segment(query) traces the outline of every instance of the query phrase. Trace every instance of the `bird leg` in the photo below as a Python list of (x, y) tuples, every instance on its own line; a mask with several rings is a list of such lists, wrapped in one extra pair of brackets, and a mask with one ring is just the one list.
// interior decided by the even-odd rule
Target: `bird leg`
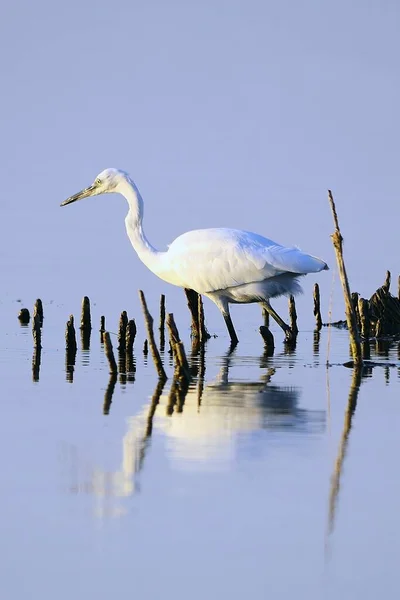
[(235, 331), (231, 317), (229, 313), (230, 312), (224, 312), (223, 315), (226, 324), (231, 340), (231, 345), (235, 347), (238, 343), (238, 338)]
[(272, 307), (268, 301), (262, 303), (262, 305), (266, 310), (269, 314), (277, 323), (283, 330), (285, 332), (285, 336), (287, 341), (292, 341), (294, 337), (293, 332), (289, 325), (286, 324), (283, 320)]

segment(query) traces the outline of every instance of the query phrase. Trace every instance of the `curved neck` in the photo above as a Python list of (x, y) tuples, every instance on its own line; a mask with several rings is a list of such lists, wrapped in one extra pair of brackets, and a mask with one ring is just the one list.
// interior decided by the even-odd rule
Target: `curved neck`
[(140, 259), (151, 271), (156, 272), (159, 260), (163, 253), (156, 250), (147, 239), (142, 227), (143, 216), (144, 212), (144, 205), (143, 200), (134, 182), (130, 179), (126, 178), (118, 184), (117, 192), (121, 193), (126, 199), (129, 205), (129, 210), (125, 220), (126, 228), (128, 236), (132, 244)]

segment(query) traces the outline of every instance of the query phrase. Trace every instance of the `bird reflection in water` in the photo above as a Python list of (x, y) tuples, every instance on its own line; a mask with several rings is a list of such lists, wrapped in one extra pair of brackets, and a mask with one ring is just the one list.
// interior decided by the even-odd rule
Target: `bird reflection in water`
[[(97, 515), (122, 515), (121, 500), (140, 491), (140, 475), (151, 447), (151, 438), (155, 431), (166, 439), (167, 454), (172, 461), (180, 467), (215, 469), (228, 468), (233, 459), (242, 451), (243, 435), (251, 436), (256, 431), (266, 430), (281, 434), (283, 444), (287, 435), (321, 433), (325, 427), (325, 410), (307, 410), (298, 406), (302, 390), (297, 387), (283, 386), (273, 383), (277, 369), (270, 367), (271, 360), (262, 355), (257, 362), (263, 373), (257, 381), (240, 381), (230, 380), (232, 367), (254, 364), (254, 359), (237, 357), (232, 351), (220, 359), (221, 365), (218, 375), (212, 382), (205, 383), (206, 356), (204, 346), (196, 356), (192, 356), (191, 367), (196, 376), (186, 389), (175, 377), (167, 390), (159, 380), (148, 406), (138, 414), (127, 419), (127, 431), (122, 440), (122, 457), (120, 466), (114, 471), (105, 471), (101, 468), (91, 469), (90, 482), (77, 488), (89, 491), (98, 498)], [(116, 377), (112, 377), (106, 392), (107, 410), (110, 410), (112, 393), (116, 384)]]

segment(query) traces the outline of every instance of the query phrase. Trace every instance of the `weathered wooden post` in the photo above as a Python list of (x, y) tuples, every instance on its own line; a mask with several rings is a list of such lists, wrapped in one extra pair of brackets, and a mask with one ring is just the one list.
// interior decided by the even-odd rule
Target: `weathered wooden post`
[(328, 189), (328, 195), (335, 226), (335, 231), (331, 236), (335, 250), (338, 267), (343, 290), (346, 310), (346, 318), (350, 336), (351, 350), (355, 367), (361, 367), (363, 362), (362, 356), (361, 347), (356, 317), (352, 306), (350, 288), (347, 276), (343, 255), (343, 238), (340, 231), (337, 214), (332, 192)]
[(155, 342), (153, 328), (153, 318), (148, 310), (147, 305), (143, 291), (139, 289), (139, 294), (142, 305), (147, 331), (150, 348), (152, 353), (153, 359), (155, 365), (160, 379), (168, 379), (164, 369), (161, 359), (159, 351)]
[(314, 308), (313, 312), (316, 320), (316, 327), (318, 331), (322, 328), (322, 321), (320, 307), (320, 292), (318, 283), (315, 283), (313, 292)]

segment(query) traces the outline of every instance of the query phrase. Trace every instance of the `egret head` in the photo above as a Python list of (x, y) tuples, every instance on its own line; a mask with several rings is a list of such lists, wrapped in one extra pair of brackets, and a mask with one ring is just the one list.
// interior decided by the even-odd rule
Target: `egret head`
[(101, 194), (109, 193), (117, 191), (117, 188), (120, 183), (129, 179), (128, 175), (123, 171), (113, 168), (108, 168), (101, 172), (90, 186), (73, 195), (61, 203), (61, 207), (84, 198)]

